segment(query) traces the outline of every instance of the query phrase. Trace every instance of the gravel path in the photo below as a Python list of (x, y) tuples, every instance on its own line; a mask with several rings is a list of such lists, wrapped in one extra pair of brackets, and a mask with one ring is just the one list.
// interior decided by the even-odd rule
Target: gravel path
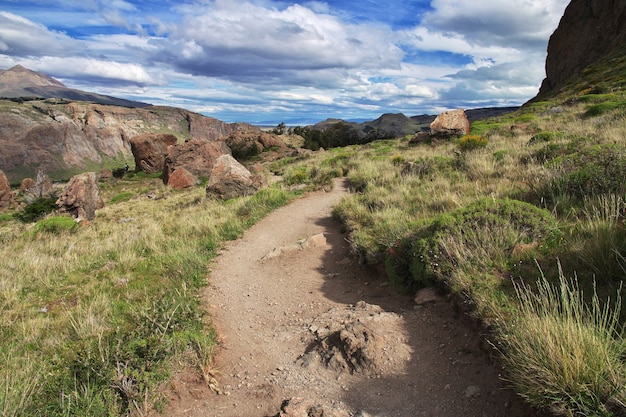
[[(342, 417), (353, 416), (404, 417), (427, 416), (535, 416), (500, 378), (499, 371), (489, 359), (490, 350), (475, 322), (459, 314), (445, 298), (424, 306), (416, 306), (413, 299), (395, 293), (383, 276), (358, 265), (349, 254), (349, 248), (339, 224), (331, 218), (332, 207), (347, 193), (341, 182), (337, 182), (333, 191), (312, 193), (274, 212), (247, 231), (241, 239), (230, 243), (212, 265), (208, 286), (203, 296), (216, 323), (222, 341), (217, 366), (221, 395), (211, 392), (194, 372), (180, 372), (173, 380), (168, 393), (170, 400), (163, 415), (170, 416), (255, 417), (279, 415), (284, 400), (295, 399), (282, 415), (298, 416), (317, 415)], [(298, 401), (306, 412), (298, 411)]]

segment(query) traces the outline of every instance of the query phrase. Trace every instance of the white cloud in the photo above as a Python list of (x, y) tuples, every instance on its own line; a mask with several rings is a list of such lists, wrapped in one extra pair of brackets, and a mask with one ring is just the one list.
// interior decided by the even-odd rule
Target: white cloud
[(434, 10), (425, 15), (422, 21), (422, 25), (433, 30), (461, 34), (468, 43), (487, 46), (509, 46), (520, 49), (530, 49), (543, 46), (547, 43), (547, 39), (556, 27), (565, 7), (571, 0), (511, 0), (507, 1), (497, 0), (433, 0), (431, 6)]
[[(218, 0), (209, 7), (191, 16), (186, 16), (179, 28), (170, 34), (168, 45), (163, 45), (167, 53), (163, 61), (173, 62), (181, 71), (188, 71), (200, 75), (235, 78), (241, 81), (262, 82), (271, 78), (277, 82), (296, 83), (310, 82), (315, 83), (314, 79), (293, 72), (310, 71), (321, 72), (334, 69), (379, 68), (398, 66), (402, 60), (403, 52), (394, 42), (393, 34), (383, 26), (347, 24), (328, 14), (316, 13), (312, 10), (296, 4), (281, 10), (259, 6), (248, 2)], [(336, 78), (341, 75), (340, 71), (335, 73)]]
[(63, 33), (49, 30), (44, 26), (17, 15), (7, 12), (0, 12), (0, 52), (7, 55), (26, 57), (32, 55), (43, 54), (59, 56), (64, 56), (75, 53), (81, 43)]
[[(42, 8), (27, 15), (30, 19), (6, 11), (0, 13), (0, 65), (7, 67), (18, 63), (60, 78), (71, 87), (161, 104), (171, 104), (231, 119), (245, 120), (247, 111), (268, 118), (310, 113), (326, 117), (377, 117), (380, 113), (397, 112), (416, 114), (452, 107), (520, 104), (536, 94), (543, 72), (547, 42), (569, 0), (431, 0), (429, 11), (414, 17), (414, 26), (410, 26), (410, 13), (396, 13), (399, 7), (417, 11), (415, 4), (394, 0), (376, 6), (377, 16), (370, 16), (372, 3), (305, 1), (293, 4), (275, 0), (194, 0), (176, 2), (153, 0), (149, 8), (142, 3), (122, 0), (59, 0), (47, 15)], [(402, 25), (393, 25), (391, 16), (402, 16)], [(47, 6), (51, 2), (39, 1), (38, 6)], [(362, 7), (351, 15), (349, 8)], [(32, 5), (38, 0), (23, 0)], [(66, 32), (48, 28), (66, 28)], [(280, 116), (270, 116), (272, 112), (280, 112)]]

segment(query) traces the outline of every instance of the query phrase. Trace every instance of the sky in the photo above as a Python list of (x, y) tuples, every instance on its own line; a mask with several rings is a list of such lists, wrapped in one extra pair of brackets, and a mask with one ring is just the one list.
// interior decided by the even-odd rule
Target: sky
[(272, 126), (282, 122), (292, 125), (305, 125), (332, 118), (351, 120), (372, 120), (385, 113), (434, 114), (453, 109), (520, 105), (535, 96), (545, 75), (546, 48), (550, 35), (554, 32), (569, 0), (349, 0), (308, 1), (256, 0), (0, 0), (0, 70), (19, 64), (54, 77), (69, 87), (153, 104), (180, 107), (228, 122), (242, 121)]

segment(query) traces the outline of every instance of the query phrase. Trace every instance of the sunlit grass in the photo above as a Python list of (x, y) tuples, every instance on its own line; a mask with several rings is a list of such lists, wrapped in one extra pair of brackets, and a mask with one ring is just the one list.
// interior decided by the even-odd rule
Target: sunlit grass
[[(236, 238), (248, 227), (270, 211), (288, 202), (294, 196), (280, 189), (266, 189), (253, 196), (225, 202), (207, 199), (202, 188), (181, 192), (167, 191), (158, 180), (141, 179), (102, 187), (105, 200), (121, 193), (135, 193), (133, 198), (118, 199), (97, 212), (96, 219), (90, 224), (73, 227), (57, 226), (46, 219), (34, 224), (15, 223), (2, 229), (0, 252), (0, 336), (3, 341), (2, 354), (7, 358), (0, 367), (0, 375), (11, 375), (0, 388), (0, 405), (6, 410), (3, 415), (125, 415), (132, 412), (143, 412), (160, 403), (159, 385), (166, 381), (170, 364), (187, 362), (203, 376), (210, 375), (211, 353), (218, 339), (198, 300), (199, 289), (206, 284), (207, 266), (224, 240)], [(190, 351), (203, 352), (197, 355), (189, 355)]]

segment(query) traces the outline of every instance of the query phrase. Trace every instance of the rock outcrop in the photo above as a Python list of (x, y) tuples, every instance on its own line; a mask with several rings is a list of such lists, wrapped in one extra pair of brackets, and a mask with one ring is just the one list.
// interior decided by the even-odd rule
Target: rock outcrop
[(210, 178), (216, 160), (221, 156), (226, 154), (230, 155), (230, 150), (224, 142), (220, 141), (206, 142), (208, 141), (194, 139), (168, 147), (167, 154), (163, 171), (163, 183), (170, 186), (170, 178), (175, 171), (179, 168), (184, 168), (191, 174), (199, 178)]
[(77, 220), (88, 220), (90, 221), (94, 219), (96, 210), (104, 207), (104, 202), (101, 196), (97, 181), (97, 177), (95, 172), (89, 172), (72, 177), (60, 196), (56, 202), (56, 204), (61, 211), (66, 211), (72, 214)]
[(145, 172), (151, 174), (163, 171), (168, 147), (177, 143), (177, 137), (171, 134), (143, 134), (134, 137), (130, 140), (131, 150), (133, 154), (135, 162), (135, 170)]
[(539, 98), (557, 89), (569, 79), (600, 58), (617, 48), (623, 47), (626, 42), (626, 2), (622, 0), (572, 0), (566, 9), (558, 27), (549, 39), (546, 63), (546, 77), (543, 82), (538, 97)]
[(219, 157), (216, 161), (209, 177), (209, 181), (206, 188), (207, 197), (211, 198), (228, 199), (255, 194), (264, 184), (264, 177), (260, 175), (255, 176), (228, 153)]
[(13, 200), (14, 196), (9, 182), (4, 172), (0, 169), (0, 209), (5, 208), (9, 206)]
[(434, 121), (430, 125), (430, 133), (431, 137), (444, 139), (447, 138), (469, 134), (470, 130), (470, 123), (463, 109), (457, 109), (459, 110), (447, 111), (442, 113), (436, 117)]
[(25, 177), (34, 177), (39, 170), (43, 170), (55, 179), (63, 179), (68, 171), (82, 172), (88, 165), (101, 164), (107, 159), (131, 157), (131, 138), (144, 134), (154, 133), (175, 135), (179, 140), (192, 138), (207, 141), (216, 141), (237, 130), (261, 130), (246, 123), (230, 124), (178, 108), (154, 106), (146, 108), (132, 108), (102, 105), (84, 102), (60, 102), (52, 100), (37, 100), (20, 103), (0, 100), (3, 104), (0, 110), (0, 167), (11, 181), (19, 181)]
[(233, 155), (237, 158), (243, 158), (259, 154), (270, 149), (282, 150), (286, 150), (287, 146), (278, 135), (264, 132), (250, 132), (238, 131), (228, 135), (224, 140), (231, 150)]

